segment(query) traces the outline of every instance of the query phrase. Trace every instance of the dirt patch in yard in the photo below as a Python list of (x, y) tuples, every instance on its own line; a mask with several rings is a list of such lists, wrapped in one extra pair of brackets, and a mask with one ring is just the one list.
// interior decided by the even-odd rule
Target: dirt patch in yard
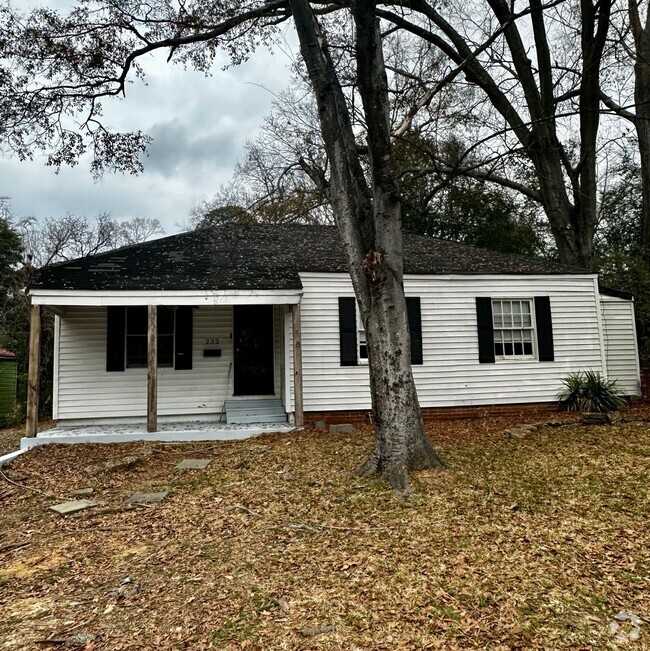
[[(650, 649), (650, 493), (650, 432), (647, 422), (625, 422), (610, 426), (544, 427), (519, 440), (505, 435), (504, 430), (523, 421), (503, 419), (435, 422), (427, 430), (448, 466), (443, 472), (427, 471), (413, 476), (414, 499), (400, 503), (383, 481), (357, 478), (351, 471), (371, 448), (371, 430), (358, 428), (352, 435), (331, 435), (314, 431), (260, 437), (249, 441), (182, 445), (148, 444), (41, 446), (18, 458), (5, 474), (34, 491), (0, 481), (0, 650), (59, 648), (65, 639), (87, 649), (365, 649), (618, 649), (611, 623), (619, 621), (617, 634), (637, 626), (640, 635), (627, 648)], [(64, 518), (47, 509), (75, 490), (91, 487), (100, 506)], [(142, 464), (116, 472), (90, 476), (83, 468), (130, 455), (142, 456)], [(159, 505), (123, 505), (132, 493), (166, 491), (170, 493)], [(177, 471), (173, 467), (184, 458), (211, 458), (212, 462), (205, 470)], [(627, 417), (650, 418), (650, 408), (638, 407), (625, 413)], [(621, 613), (640, 618), (640, 625), (615, 617)]]

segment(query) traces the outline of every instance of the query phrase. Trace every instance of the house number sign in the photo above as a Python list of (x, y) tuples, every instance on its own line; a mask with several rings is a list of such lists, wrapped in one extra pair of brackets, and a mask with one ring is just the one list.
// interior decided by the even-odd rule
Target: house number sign
[(218, 345), (220, 342), (220, 338), (205, 338), (204, 343), (206, 345)]

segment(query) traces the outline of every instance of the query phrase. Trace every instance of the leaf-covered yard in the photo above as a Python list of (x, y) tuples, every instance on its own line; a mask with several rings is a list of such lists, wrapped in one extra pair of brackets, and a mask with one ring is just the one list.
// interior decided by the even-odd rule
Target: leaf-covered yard
[[(341, 435), (307, 432), (228, 443), (42, 447), (20, 457), (5, 473), (10, 480), (38, 490), (28, 490), (0, 479), (0, 649), (48, 649), (77, 643), (87, 649), (570, 649), (650, 648), (650, 430), (643, 421), (604, 426), (545, 427), (520, 440), (503, 434), (505, 427), (527, 421), (494, 420), (438, 422), (428, 432), (448, 464), (444, 472), (423, 472), (414, 477), (415, 499), (400, 503), (383, 482), (359, 479), (350, 472), (371, 446), (370, 430)], [(106, 505), (64, 517), (47, 509), (75, 490), (94, 487), (92, 498)], [(137, 455), (143, 462), (128, 469), (89, 476), (84, 467), (128, 455)], [(124, 507), (124, 500), (135, 491), (167, 490), (171, 492), (161, 504)], [(177, 471), (173, 466), (186, 457), (213, 459), (205, 470)], [(649, 415), (643, 408), (625, 413), (630, 419)]]

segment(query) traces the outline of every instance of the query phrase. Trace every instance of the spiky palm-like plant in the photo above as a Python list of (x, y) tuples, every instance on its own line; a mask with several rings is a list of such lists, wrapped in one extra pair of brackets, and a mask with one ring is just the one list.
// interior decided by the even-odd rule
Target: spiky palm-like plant
[(598, 372), (587, 370), (570, 374), (562, 382), (564, 388), (557, 393), (558, 406), (560, 410), (580, 412), (601, 412), (616, 411), (627, 403), (625, 396), (618, 386), (616, 380), (608, 380), (602, 377)]

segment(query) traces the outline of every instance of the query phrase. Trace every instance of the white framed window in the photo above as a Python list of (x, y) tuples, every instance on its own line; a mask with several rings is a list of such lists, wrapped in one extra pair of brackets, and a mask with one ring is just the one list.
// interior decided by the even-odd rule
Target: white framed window
[(533, 305), (533, 299), (492, 299), (492, 308), (495, 358), (502, 359), (525, 358), (532, 359), (536, 358)]
[(359, 364), (368, 364), (368, 351), (365, 330), (358, 309), (356, 313), (357, 329), (357, 358)]
[[(141, 306), (131, 306), (126, 308), (126, 326), (125, 330), (126, 342), (125, 348), (126, 358), (126, 368), (146, 368), (148, 357), (148, 308)], [(174, 367), (174, 360), (175, 310), (170, 307), (159, 306), (157, 310), (157, 367)]]

